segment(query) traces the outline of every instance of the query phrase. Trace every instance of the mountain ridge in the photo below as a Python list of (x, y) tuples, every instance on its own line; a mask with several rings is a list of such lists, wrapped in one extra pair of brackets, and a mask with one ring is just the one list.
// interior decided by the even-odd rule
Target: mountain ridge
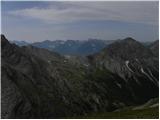
[[(29, 43), (31, 44), (21, 41), (13, 41), (10, 43), (14, 43), (20, 46), (24, 46), (31, 45), (40, 48), (44, 48), (54, 52), (55, 51), (62, 55), (73, 55), (84, 56), (96, 53), (100, 51), (110, 44), (115, 42), (117, 41), (121, 41), (121, 39), (115, 40), (107, 40), (93, 39), (89, 39), (87, 40), (82, 40), (84, 41), (78, 40), (57, 40), (53, 41), (49, 40), (45, 40), (41, 42)], [(144, 45), (145, 46), (149, 47), (148, 46), (153, 42), (147, 43), (149, 45), (146, 45), (146, 43), (143, 43)], [(124, 39), (128, 39), (133, 40), (133, 38), (129, 37)]]
[[(108, 56), (107, 53), (103, 54), (104, 50), (103, 50), (96, 54), (91, 56), (92, 60), (86, 58), (87, 64), (82, 60), (83, 62), (76, 57), (77, 62), (74, 62), (75, 60), (71, 58), (70, 59), (55, 52), (52, 52), (48, 50), (39, 48), (35, 48), (34, 46), (28, 46), (20, 47), (14, 44), (9, 43), (7, 39), (3, 36), (1, 36), (2, 48), (2, 118), (62, 118), (71, 117), (88, 114), (89, 113), (101, 111), (101, 112), (112, 111), (128, 106), (142, 104), (151, 99), (158, 97), (158, 88), (157, 84), (158, 80), (158, 72), (159, 70), (156, 62), (158, 58), (151, 56), (149, 60), (146, 59), (142, 60), (138, 59), (140, 63), (137, 63), (136, 60), (131, 61), (127, 62), (119, 56), (117, 56), (118, 58)], [(142, 69), (137, 67), (138, 66), (142, 66)], [(131, 72), (133, 69), (134, 73)], [(107, 49), (108, 47), (104, 48)], [(143, 64), (141, 63), (146, 62)]]

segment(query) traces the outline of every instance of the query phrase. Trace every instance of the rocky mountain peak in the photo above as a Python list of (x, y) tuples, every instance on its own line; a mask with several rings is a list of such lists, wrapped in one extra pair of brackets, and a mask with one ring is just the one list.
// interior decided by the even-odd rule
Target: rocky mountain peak
[[(134, 47), (135, 46), (143, 46), (141, 43), (130, 37), (128, 37), (122, 40), (117, 41), (117, 43), (121, 44), (119, 45), (124, 45), (124, 44), (129, 46), (130, 45)], [(115, 43), (116, 43), (116, 42), (115, 41)]]
[(125, 60), (132, 59), (136, 57), (137, 58), (148, 57), (152, 56), (152, 52), (144, 46), (139, 42), (133, 39), (134, 38), (127, 37), (129, 38), (126, 38), (122, 40), (117, 41), (109, 45), (103, 50), (104, 55), (102, 54), (100, 55), (105, 56), (109, 56), (115, 58), (115, 57), (118, 58)]
[(128, 37), (123, 40), (130, 41), (137, 41), (131, 37)]
[(9, 42), (3, 34), (1, 34), (1, 41), (2, 47), (6, 45), (7, 44), (9, 44)]
[(8, 42), (9, 43), (5, 36), (2, 34), (1, 37), (1, 42), (5, 42), (4, 43)]
[(1, 33), (1, 38), (5, 38), (6, 37), (2, 34)]

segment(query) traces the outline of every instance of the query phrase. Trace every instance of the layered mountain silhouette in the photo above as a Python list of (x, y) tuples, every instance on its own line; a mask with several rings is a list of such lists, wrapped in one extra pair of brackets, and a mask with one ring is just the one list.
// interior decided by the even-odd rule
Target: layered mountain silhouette
[[(43, 48), (47, 49), (51, 51), (57, 52), (63, 55), (79, 55), (83, 56), (91, 54), (98, 52), (102, 49), (106, 47), (106, 45), (110, 44), (114, 41), (110, 40), (105, 40), (93, 39), (90, 39), (82, 41), (80, 40), (65, 40), (67, 41), (59, 40), (53, 41), (47, 40), (40, 42), (36, 42), (31, 44), (31, 45), (39, 48)], [(27, 44), (22, 41), (23, 42), (19, 42), (15, 41), (16, 44), (20, 46), (22, 46), (29, 45)]]
[(2, 109), (2, 118), (67, 118), (85, 115), (91, 113), (113, 111), (130, 106), (141, 105), (153, 98), (157, 98), (158, 96), (159, 65), (157, 52), (152, 49), (159, 43), (155, 42), (152, 46), (147, 47), (142, 45), (142, 44), (131, 38), (125, 38), (127, 39), (117, 41), (105, 47), (99, 52), (83, 58), (68, 56), (63, 56), (55, 52), (52, 52), (46, 49), (34, 47), (30, 45), (21, 47), (11, 43), (6, 39), (4, 35), (1, 35), (2, 55), (1, 61), (2, 77), (1, 83), (2, 95), (1, 105)]

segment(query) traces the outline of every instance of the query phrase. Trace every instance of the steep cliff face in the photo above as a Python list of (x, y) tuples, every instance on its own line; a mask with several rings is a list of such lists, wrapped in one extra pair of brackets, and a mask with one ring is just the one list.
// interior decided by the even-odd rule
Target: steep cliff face
[[(148, 52), (143, 56), (140, 56), (142, 59), (137, 58), (139, 62), (130, 58), (126, 59), (120, 57), (118, 53), (113, 56), (107, 54), (110, 48), (106, 48), (100, 53), (90, 57), (90, 60), (87, 66), (83, 63), (79, 62), (78, 64), (72, 60), (67, 59), (64, 57), (58, 54), (44, 49), (36, 48), (32, 46), (19, 47), (14, 44), (10, 44), (6, 38), (1, 34), (2, 54), (2, 67), (1, 65), (2, 71), (2, 118), (60, 118), (71, 117), (75, 116), (84, 115), (91, 112), (95, 112), (110, 111), (130, 105), (134, 105), (138, 104), (143, 103), (151, 98), (158, 96), (158, 88), (157, 84), (158, 76), (158, 68), (157, 63), (152, 61), (157, 59), (146, 47), (144, 50)], [(147, 55), (151, 55), (150, 59), (146, 59), (144, 56), (149, 56)], [(131, 55), (131, 52), (125, 54), (127, 56)], [(140, 51), (144, 48), (142, 47)]]

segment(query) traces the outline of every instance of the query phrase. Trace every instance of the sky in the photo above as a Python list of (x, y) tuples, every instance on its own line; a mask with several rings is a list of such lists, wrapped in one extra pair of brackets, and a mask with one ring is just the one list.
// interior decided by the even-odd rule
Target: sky
[(90, 2), (82, 1), (60, 1), (62, 2), (54, 1), (1, 1), (2, 26), (2, 33), (10, 40), (16, 40), (21, 41), (34, 42), (48, 40), (70, 40), (68, 39), (77, 40), (86, 40), (89, 38), (101, 39), (106, 40), (111, 40), (122, 39), (128, 37), (132, 37), (139, 41), (153, 41), (158, 39), (159, 18), (159, 14), (158, 1), (98, 1), (88, 1)]

